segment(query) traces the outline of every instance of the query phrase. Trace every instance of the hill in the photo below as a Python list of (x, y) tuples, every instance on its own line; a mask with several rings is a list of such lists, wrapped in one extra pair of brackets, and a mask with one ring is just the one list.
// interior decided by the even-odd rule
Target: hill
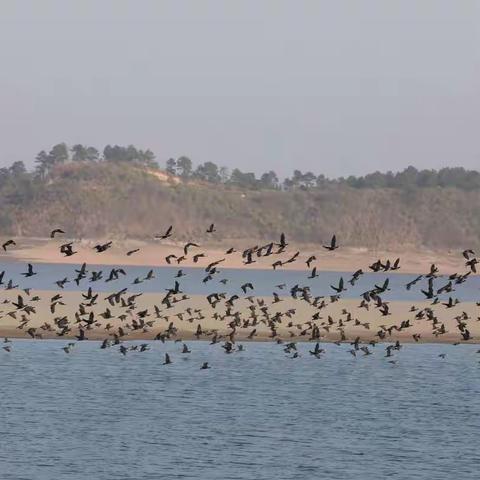
[(355, 188), (344, 182), (329, 182), (316, 188), (268, 189), (248, 189), (229, 184), (211, 183), (199, 180), (183, 181), (156, 168), (135, 163), (102, 161), (98, 162), (81, 161), (55, 165), (44, 179), (23, 170), (0, 174), (0, 233), (4, 236), (10, 235), (30, 237), (47, 236), (52, 226), (64, 228), (72, 238), (121, 238), (147, 239), (172, 224), (176, 227), (176, 240), (207, 240), (206, 226), (214, 221), (218, 226), (217, 238), (219, 242), (230, 240), (262, 241), (277, 238), (283, 230), (290, 240), (300, 243), (320, 243), (328, 241), (332, 233), (336, 233), (343, 245), (373, 248), (421, 247), (438, 248), (480, 247), (480, 190), (451, 187), (395, 188)]

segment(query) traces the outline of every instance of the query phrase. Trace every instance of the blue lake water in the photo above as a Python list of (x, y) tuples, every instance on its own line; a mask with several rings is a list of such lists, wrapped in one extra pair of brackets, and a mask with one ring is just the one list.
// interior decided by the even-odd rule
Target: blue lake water
[[(300, 359), (289, 359), (280, 346), (272, 343), (248, 343), (245, 351), (226, 355), (220, 346), (199, 342), (190, 343), (191, 355), (179, 354), (181, 344), (152, 342), (150, 352), (129, 352), (124, 358), (115, 347), (101, 351), (98, 342), (80, 342), (69, 356), (62, 351), (63, 341), (14, 341), (11, 354), (0, 350), (0, 373), (3, 385), (0, 391), (0, 479), (5, 480), (215, 479), (258, 480), (296, 479), (421, 480), (479, 479), (480, 465), (480, 356), (475, 345), (407, 345), (395, 355), (398, 364), (389, 364), (380, 345), (374, 347), (374, 355), (351, 357), (348, 345), (325, 344), (326, 354), (319, 360), (307, 353), (312, 344), (299, 344)], [(173, 365), (162, 366), (164, 352), (171, 352)], [(211, 370), (199, 370), (203, 361), (210, 362)], [(445, 360), (437, 356), (446, 352)]]
[[(284, 270), (235, 269), (219, 268), (220, 272), (209, 282), (203, 283), (206, 273), (203, 268), (181, 268), (186, 275), (178, 279), (182, 289), (185, 293), (206, 295), (214, 291), (222, 291), (231, 294), (242, 294), (240, 286), (246, 282), (252, 282), (255, 289), (248, 294), (260, 296), (272, 295), (273, 290), (280, 295), (289, 295), (289, 288), (297, 284), (301, 286), (311, 286), (312, 296), (329, 295), (335, 293), (329, 285), (338, 285), (339, 278), (343, 277), (347, 291), (342, 293), (343, 298), (357, 298), (365, 291), (373, 288), (375, 284), (382, 285), (386, 277), (390, 279), (390, 290), (381, 296), (388, 300), (404, 300), (413, 301), (426, 299), (419, 289), (427, 289), (427, 281), (425, 277), (408, 291), (404, 286), (418, 275), (405, 274), (365, 273), (353, 287), (346, 282), (352, 274), (343, 272), (319, 272), (319, 278), (308, 279), (309, 272)], [(105, 282), (112, 267), (99, 265), (88, 265), (88, 278), (82, 279), (79, 286), (72, 280), (78, 275), (74, 272), (80, 265), (40, 264), (33, 265), (37, 275), (26, 279), (20, 274), (27, 270), (26, 264), (21, 262), (6, 262), (0, 265), (0, 270), (5, 270), (4, 284), (11, 279), (22, 288), (28, 287), (45, 290), (57, 290), (56, 281), (66, 278), (70, 281), (65, 284), (64, 291), (80, 290), (84, 291), (90, 286), (97, 291), (117, 291), (126, 287), (133, 292), (161, 292), (172, 287), (178, 267), (161, 267), (153, 268), (155, 278), (136, 285), (132, 284), (135, 278), (144, 278), (151, 268), (134, 266), (123, 267), (127, 275), (120, 275), (119, 280)], [(480, 276), (472, 275), (466, 282), (455, 286), (455, 291), (449, 294), (444, 294), (439, 298), (453, 297), (465, 301), (480, 301)], [(88, 282), (92, 271), (103, 271), (103, 279), (95, 282)], [(447, 276), (435, 279), (435, 288), (439, 288), (448, 282)], [(287, 285), (283, 290), (275, 287), (283, 282)], [(228, 283), (224, 284), (220, 283), (220, 279), (227, 279)]]

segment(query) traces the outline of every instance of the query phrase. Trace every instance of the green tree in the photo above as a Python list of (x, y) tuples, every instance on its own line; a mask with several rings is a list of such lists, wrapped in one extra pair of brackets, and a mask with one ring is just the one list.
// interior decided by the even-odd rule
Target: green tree
[(285, 178), (283, 182), (283, 189), (286, 190), (292, 190), (295, 185), (293, 180), (289, 178)]
[(51, 160), (51, 164), (54, 165), (66, 163), (69, 159), (69, 151), (67, 146), (64, 142), (53, 146), (50, 152), (49, 151), (49, 156)]
[(24, 162), (20, 161), (16, 161), (10, 166), (9, 171), (10, 174), (15, 177), (21, 176), (26, 174), (27, 172)]
[(180, 169), (179, 173), (182, 178), (185, 179), (189, 179), (192, 175), (193, 168), (192, 166), (192, 162), (189, 157), (184, 156), (182, 156), (178, 158), (176, 163), (177, 169)]
[(316, 187), (318, 188), (322, 188), (328, 185), (329, 181), (325, 176), (324, 174), (321, 174), (317, 176), (316, 181)]
[(137, 155), (136, 149), (131, 148), (131, 146), (127, 148), (117, 145), (112, 146), (108, 145), (104, 147), (103, 155), (105, 160), (115, 162), (126, 162), (130, 160), (132, 155)]
[(259, 183), (261, 187), (261, 188), (272, 189), (277, 189), (279, 184), (278, 176), (275, 172), (271, 170), (271, 171), (264, 173), (260, 178)]
[(45, 178), (48, 174), (49, 170), (51, 166), (50, 163), (50, 159), (47, 153), (43, 150), (37, 154), (37, 155), (35, 159), (36, 166), (35, 171), (36, 169), (36, 174), (41, 178)]
[(316, 180), (316, 176), (311, 172), (306, 172), (306, 173), (302, 175), (301, 180), (302, 185), (306, 187), (306, 188), (310, 188), (315, 185)]
[(156, 169), (159, 167), (157, 162), (155, 160), (155, 154), (149, 149), (148, 149), (144, 151), (142, 150), (138, 150), (138, 160), (144, 165), (150, 168), (154, 168)]
[(221, 183), (225, 183), (229, 182), (230, 178), (230, 174), (228, 168), (224, 166), (221, 166), (219, 169), (219, 174)]
[(176, 163), (175, 159), (171, 158), (169, 158), (166, 163), (166, 172), (172, 175), (176, 175)]
[(199, 179), (212, 183), (219, 183), (221, 179), (219, 173), (218, 167), (215, 163), (211, 162), (206, 162), (203, 164), (198, 166), (195, 171), (194, 176)]
[(99, 158), (99, 154), (98, 150), (94, 147), (89, 146), (89, 147), (79, 144), (77, 144), (71, 147), (72, 157), (71, 156), (72, 161), (97, 161)]
[(230, 183), (243, 188), (248, 188), (250, 189), (258, 187), (258, 182), (253, 172), (247, 172), (245, 173), (236, 168), (232, 172), (230, 179)]
[(99, 151), (94, 147), (91, 146), (86, 148), (86, 160), (91, 161), (98, 161), (99, 159)]
[(87, 159), (87, 148), (81, 144), (77, 144), (71, 147), (72, 155), (72, 161), (86, 161)]

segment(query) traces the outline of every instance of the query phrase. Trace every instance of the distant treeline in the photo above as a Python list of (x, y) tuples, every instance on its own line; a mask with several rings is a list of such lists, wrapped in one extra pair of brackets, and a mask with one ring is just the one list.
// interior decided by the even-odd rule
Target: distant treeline
[(461, 168), (424, 171), (409, 168), (399, 173), (376, 174), (332, 180), (306, 172), (295, 171), (291, 177), (280, 182), (273, 171), (260, 176), (234, 169), (230, 172), (209, 162), (194, 167), (186, 157), (168, 161), (169, 178), (164, 169), (160, 170), (151, 151), (130, 147), (108, 146), (101, 152), (91, 147), (77, 145), (71, 148), (61, 144), (38, 155), (35, 169), (29, 172), (21, 161), (0, 170), (0, 236), (47, 237), (53, 227), (58, 227), (68, 232), (69, 238), (151, 239), (153, 234), (175, 224), (175, 240), (210, 242), (212, 236), (205, 232), (205, 225), (218, 224), (215, 242), (235, 240), (241, 245), (271, 241), (285, 231), (292, 242), (321, 244), (328, 240), (334, 231), (344, 246), (383, 248), (427, 246), (431, 248), (480, 248), (480, 185), (478, 172), (468, 172)]
[(372, 188), (392, 188), (403, 189), (415, 187), (421, 188), (444, 187), (454, 187), (466, 190), (480, 189), (480, 172), (464, 169), (463, 167), (445, 168), (438, 170), (418, 170), (412, 165), (400, 172), (394, 173), (390, 171), (386, 173), (376, 172), (359, 177), (353, 176), (331, 179), (322, 174), (317, 175), (310, 171), (304, 172), (295, 169), (292, 176), (280, 181), (275, 171), (268, 171), (257, 178), (254, 172), (243, 172), (237, 167), (230, 172), (226, 167), (218, 167), (214, 162), (206, 162), (194, 168), (191, 160), (187, 157), (181, 157), (176, 160), (170, 158), (165, 165), (168, 173), (179, 176), (185, 180), (196, 179), (214, 183), (230, 184), (249, 189), (273, 189), (290, 190), (298, 188), (305, 189), (321, 188), (330, 185), (346, 185), (350, 187), (359, 189)]
[[(209, 161), (195, 166), (190, 158), (183, 156), (176, 159), (171, 158), (166, 161), (165, 171), (186, 181), (199, 181), (208, 183), (229, 185), (251, 190), (271, 190), (320, 189), (328, 186), (343, 185), (358, 189), (392, 188), (399, 189), (446, 187), (453, 187), (465, 190), (473, 190), (480, 189), (480, 172), (459, 167), (436, 170), (418, 170), (412, 165), (400, 172), (376, 172), (359, 177), (353, 176), (331, 179), (322, 174), (315, 174), (309, 171), (294, 170), (291, 177), (280, 180), (275, 171), (271, 170), (257, 177), (254, 172), (244, 172), (237, 168), (231, 170)], [(94, 147), (79, 144), (69, 147), (63, 142), (52, 147), (49, 152), (43, 150), (35, 157), (35, 170), (28, 173), (23, 162), (15, 162), (9, 167), (0, 169), (0, 190), (15, 178), (17, 187), (24, 189), (26, 180), (36, 181), (47, 180), (51, 172), (56, 166), (72, 162), (124, 162), (140, 165), (150, 169), (161, 169), (150, 149), (143, 150), (132, 146), (106, 145), (102, 151)]]

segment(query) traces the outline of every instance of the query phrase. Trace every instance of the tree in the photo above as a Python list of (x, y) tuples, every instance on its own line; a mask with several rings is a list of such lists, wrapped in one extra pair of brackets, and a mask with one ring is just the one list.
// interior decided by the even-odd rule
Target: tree
[(27, 171), (25, 165), (22, 161), (16, 161), (10, 166), (9, 171), (10, 174), (15, 177), (21, 176), (27, 173)]
[(43, 150), (37, 154), (37, 155), (35, 159), (36, 167), (35, 169), (38, 176), (43, 179), (48, 173), (51, 165), (50, 164), (50, 160), (48, 154)]
[(228, 168), (224, 166), (221, 166), (219, 169), (219, 174), (221, 183), (226, 183), (228, 182), (230, 178), (230, 174)]
[(258, 186), (258, 182), (253, 172), (247, 172), (245, 173), (236, 168), (232, 172), (230, 179), (230, 183), (243, 188), (255, 188)]
[(300, 186), (303, 176), (302, 172), (299, 170), (294, 170), (292, 178), (292, 184), (295, 186)]
[(176, 175), (176, 163), (175, 159), (171, 158), (169, 158), (166, 163), (166, 172), (172, 175)]
[(37, 154), (35, 160), (36, 166), (35, 170), (37, 175), (38, 176), (43, 179), (48, 176), (53, 167), (58, 164), (62, 164), (68, 161), (69, 157), (69, 153), (67, 145), (64, 143), (59, 143), (61, 144), (54, 145), (48, 154), (43, 150)]
[(368, 188), (385, 188), (387, 185), (387, 180), (385, 175), (378, 171), (375, 172), (370, 174), (369, 174), (364, 177), (365, 185)]
[(206, 162), (203, 164), (198, 166), (194, 174), (196, 178), (212, 183), (220, 183), (220, 178), (218, 166), (212, 162)]
[(259, 183), (262, 188), (271, 189), (277, 189), (278, 187), (279, 182), (277, 174), (273, 171), (271, 169), (271, 171), (264, 173), (260, 178)]
[(90, 147), (92, 146), (86, 148), (86, 160), (91, 161), (98, 161), (99, 159), (99, 151), (94, 147)]
[(403, 188), (407, 187), (416, 186), (419, 175), (418, 170), (412, 166), (409, 166), (401, 172), (397, 173), (394, 178), (394, 183), (395, 187)]
[(319, 188), (325, 187), (328, 183), (330, 181), (326, 178), (324, 174), (321, 174), (317, 176), (316, 181), (316, 187)]
[(176, 166), (177, 164), (177, 169), (180, 169), (179, 175), (185, 180), (188, 179), (192, 176), (193, 167), (192, 169), (192, 162), (189, 157), (184, 156), (182, 156), (177, 159)]
[(293, 175), (289, 182), (284, 183), (285, 188), (299, 187), (305, 189), (313, 187), (317, 183), (317, 179), (315, 175), (311, 172), (307, 172), (304, 174), (299, 170), (294, 170)]
[(150, 168), (159, 168), (158, 164), (155, 160), (155, 156), (153, 152), (149, 149), (148, 149), (144, 151), (142, 150), (138, 150), (137, 155), (138, 153), (138, 160), (144, 165)]
[[(134, 153), (131, 146), (127, 148), (117, 145), (112, 146), (108, 145), (104, 147), (103, 155), (105, 160), (108, 161), (125, 162), (130, 160), (130, 156)], [(136, 155), (136, 149), (135, 152)]]
[(135, 146), (131, 145), (129, 145), (125, 150), (125, 159), (126, 161), (131, 162), (139, 159), (139, 153)]
[(69, 151), (67, 146), (64, 142), (53, 146), (50, 152), (49, 151), (49, 156), (51, 160), (51, 164), (53, 165), (66, 163), (69, 159)]
[(71, 147), (72, 155), (72, 161), (86, 161), (87, 159), (87, 148), (81, 144), (77, 144)]
[(283, 189), (286, 190), (290, 190), (294, 187), (294, 183), (292, 179), (288, 178), (285, 178), (283, 182)]
[(306, 173), (302, 175), (301, 180), (302, 185), (306, 187), (306, 188), (310, 188), (315, 184), (316, 180), (316, 176), (311, 172), (306, 172)]
[(77, 144), (71, 147), (72, 156), (71, 159), (76, 162), (79, 161), (97, 161), (99, 158), (99, 154), (98, 150), (94, 147), (89, 146), (89, 147), (79, 144)]
[(106, 145), (104, 148), (103, 153), (103, 157), (105, 161), (113, 161), (115, 158), (116, 151), (115, 148), (110, 145)]

